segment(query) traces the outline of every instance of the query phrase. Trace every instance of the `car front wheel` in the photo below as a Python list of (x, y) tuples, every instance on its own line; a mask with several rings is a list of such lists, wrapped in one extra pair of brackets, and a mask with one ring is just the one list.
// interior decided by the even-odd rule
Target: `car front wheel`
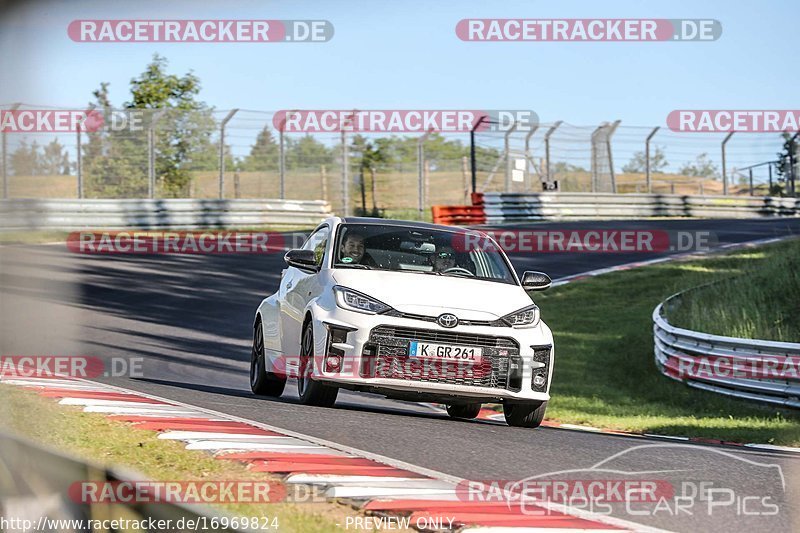
[(472, 403), (468, 404), (463, 404), (447, 405), (446, 408), (448, 414), (451, 418), (462, 419), (473, 419), (477, 417), (480, 411), (482, 404), (478, 403)]
[(298, 384), (298, 392), (301, 404), (325, 407), (331, 407), (335, 403), (338, 393), (338, 388), (318, 382), (313, 379), (314, 367), (314, 349), (313, 328), (310, 322), (304, 328), (301, 344), (301, 350), (297, 382)]
[(254, 333), (251, 356), (250, 375), (250, 381), (251, 389), (254, 394), (275, 397), (280, 397), (284, 390), (286, 383), (285, 376), (279, 376), (271, 372), (266, 372), (266, 368), (263, 337), (263, 328), (260, 318), (254, 330)]
[(523, 403), (508, 403), (504, 404), (503, 409), (504, 416), (506, 421), (509, 426), (516, 427), (535, 428), (540, 426), (543, 420), (547, 406), (547, 401)]

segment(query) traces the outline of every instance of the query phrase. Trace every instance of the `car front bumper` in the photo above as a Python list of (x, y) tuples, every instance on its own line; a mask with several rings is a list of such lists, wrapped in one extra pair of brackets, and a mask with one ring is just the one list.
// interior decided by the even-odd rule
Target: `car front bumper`
[[(432, 321), (393, 316), (364, 314), (339, 308), (312, 307), (315, 344), (314, 379), (340, 385), (406, 394), (413, 393), (495, 401), (548, 401), (554, 355), (552, 333), (543, 321), (533, 328), (518, 328), (460, 324), (454, 328), (445, 328)], [(412, 360), (404, 349), (410, 340), (469, 346), (475, 343), (484, 347), (484, 361), (480, 367), (449, 364), (445, 371), (440, 364)], [(535, 386), (532, 378), (537, 374), (547, 379), (543, 385)], [(340, 357), (338, 369), (331, 366), (331, 355)]]

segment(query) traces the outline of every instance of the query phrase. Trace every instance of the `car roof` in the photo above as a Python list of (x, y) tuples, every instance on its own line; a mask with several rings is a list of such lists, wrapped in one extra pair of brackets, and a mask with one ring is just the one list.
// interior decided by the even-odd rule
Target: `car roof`
[(388, 219), (368, 217), (342, 217), (340, 223), (353, 224), (366, 224), (379, 225), (389, 227), (411, 227), (415, 228), (436, 230), (454, 232), (468, 232), (473, 230), (457, 226), (452, 226), (435, 224), (424, 222), (393, 219)]

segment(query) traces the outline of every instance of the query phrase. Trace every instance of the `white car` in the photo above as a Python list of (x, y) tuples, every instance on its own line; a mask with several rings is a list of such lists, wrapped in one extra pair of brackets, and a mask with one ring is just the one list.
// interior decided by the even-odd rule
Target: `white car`
[(537, 428), (544, 418), (553, 370), (553, 336), (527, 292), (549, 288), (552, 280), (541, 272), (525, 272), (520, 282), (505, 254), (493, 240), (481, 232), (449, 226), (379, 219), (334, 217), (326, 220), (311, 233), (302, 248), (288, 251), (279, 290), (261, 302), (255, 316), (250, 378), (253, 393), (276, 397), (282, 395), (288, 377), (296, 377), (301, 404), (333, 406), (340, 388), (381, 394), (394, 399), (443, 403), (452, 418), (475, 418), (483, 403), (501, 403), (508, 425)]

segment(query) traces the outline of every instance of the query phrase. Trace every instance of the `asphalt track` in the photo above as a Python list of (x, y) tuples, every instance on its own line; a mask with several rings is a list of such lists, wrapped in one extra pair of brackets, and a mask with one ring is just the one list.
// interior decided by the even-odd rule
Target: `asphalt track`
[[(254, 397), (249, 391), (248, 372), (252, 315), (261, 299), (276, 289), (283, 266), (282, 254), (209, 256), (81, 255), (68, 252), (64, 245), (0, 246), (0, 353), (7, 355), (56, 354), (143, 359), (143, 378), (109, 377), (105, 382), (299, 432), (462, 478), (514, 480), (558, 471), (588, 468), (621, 452), (603, 467), (628, 472), (648, 472), (637, 479), (663, 479), (690, 491), (692, 481), (735, 490), (735, 494), (719, 493), (717, 502), (732, 496), (731, 504), (713, 507), (705, 500), (677, 514), (673, 507), (645, 516), (632, 514), (638, 509), (615, 505), (614, 516), (639, 523), (679, 531), (710, 530), (791, 531), (800, 529), (800, 458), (768, 452), (697, 445), (668, 445), (661, 441), (547, 428), (529, 430), (482, 422), (456, 422), (416, 404), (392, 401), (373, 395), (342, 392), (334, 409), (299, 406), (292, 382), (281, 400)], [(718, 245), (800, 233), (800, 220), (670, 220), (555, 223), (517, 226), (530, 229), (625, 229), (706, 230), (716, 235)], [(659, 253), (588, 253), (510, 254), (517, 272), (532, 269), (548, 272), (554, 279), (609, 266), (650, 259), (678, 252), (669, 250)], [(603, 478), (603, 473), (577, 472), (552, 476), (581, 480)], [(779, 505), (777, 514), (771, 514), (770, 502)], [(558, 359), (554, 377), (557, 395)]]

